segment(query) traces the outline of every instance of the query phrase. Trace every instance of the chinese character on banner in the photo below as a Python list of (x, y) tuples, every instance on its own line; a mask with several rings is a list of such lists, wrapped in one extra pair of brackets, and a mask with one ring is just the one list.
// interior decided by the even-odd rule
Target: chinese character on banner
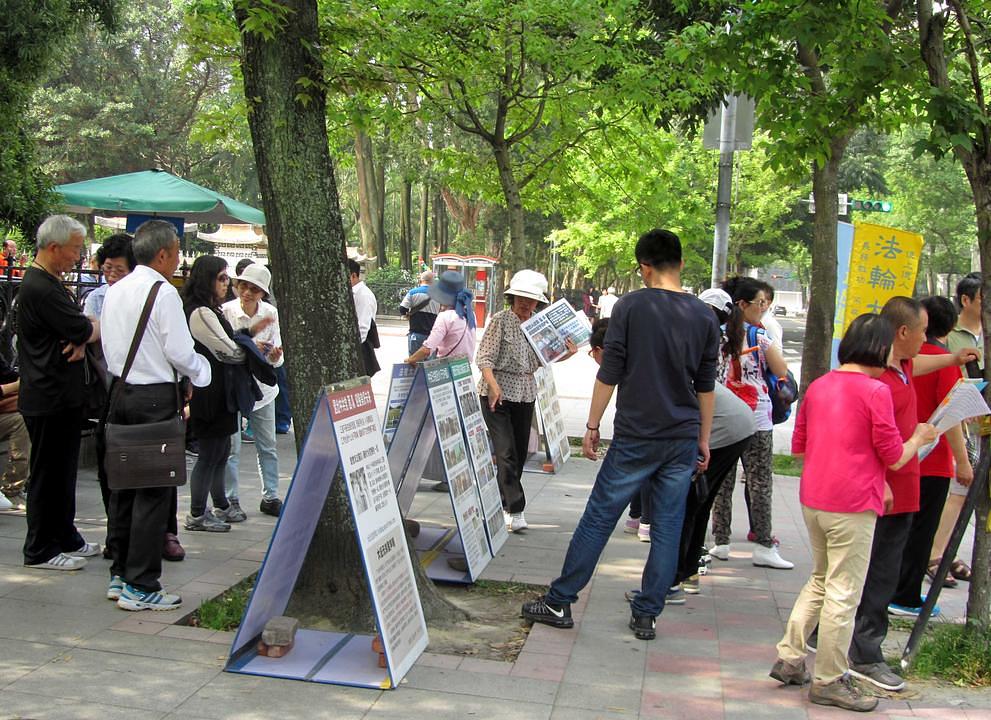
[(846, 310), (843, 327), (847, 327), (858, 314), (865, 312), (878, 312), (891, 297), (898, 295), (911, 295), (914, 288), (923, 239), (919, 234), (872, 224), (856, 223), (854, 227), (854, 247), (858, 249), (859, 260), (865, 260), (864, 253), (869, 255), (870, 261), (851, 263), (848, 276)]

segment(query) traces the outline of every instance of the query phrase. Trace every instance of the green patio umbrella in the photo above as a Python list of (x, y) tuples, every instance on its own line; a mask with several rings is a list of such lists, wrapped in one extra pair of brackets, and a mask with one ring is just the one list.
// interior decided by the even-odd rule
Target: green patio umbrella
[(264, 226), (265, 217), (262, 211), (161, 170), (150, 170), (94, 179), (61, 185), (54, 188), (63, 198), (67, 212), (116, 216), (135, 214), (180, 217), (188, 223), (247, 223)]

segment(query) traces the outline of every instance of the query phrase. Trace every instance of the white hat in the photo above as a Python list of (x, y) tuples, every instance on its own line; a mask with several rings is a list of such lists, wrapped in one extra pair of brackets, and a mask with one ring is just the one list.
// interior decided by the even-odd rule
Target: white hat
[(541, 303), (549, 303), (546, 294), (548, 283), (546, 277), (541, 273), (531, 270), (520, 270), (514, 274), (510, 281), (509, 287), (505, 290), (505, 294), (518, 296), (536, 300)]
[(260, 288), (266, 295), (270, 294), (271, 273), (264, 265), (257, 263), (253, 263), (246, 266), (242, 271), (240, 275), (231, 277), (234, 280), (248, 282)]
[(701, 300), (716, 309), (724, 312), (728, 314), (732, 313), (733, 307), (732, 300), (728, 293), (721, 289), (717, 288), (711, 288), (702, 292), (698, 297)]
[(547, 279), (535, 270), (519, 270), (509, 282), (509, 286), (506, 290), (506, 295), (517, 295), (544, 303), (551, 302), (547, 298)]
[(608, 294), (613, 295), (617, 294), (616, 293), (616, 288), (613, 286), (609, 286), (607, 289)]

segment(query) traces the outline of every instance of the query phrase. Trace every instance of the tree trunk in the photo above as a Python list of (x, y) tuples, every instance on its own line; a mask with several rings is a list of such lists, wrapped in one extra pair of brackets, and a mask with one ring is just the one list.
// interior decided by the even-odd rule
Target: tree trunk
[[(374, 216), (377, 243), (378, 267), (385, 267), (388, 263), (388, 255), (387, 238), (385, 230), (386, 195), (385, 178), (385, 168), (387, 163), (388, 145), (388, 135), (381, 142), (378, 161), (374, 165), (373, 177), (374, 181), (374, 207), (378, 210)], [(371, 141), (369, 139), (369, 151), (372, 147)], [(370, 152), (369, 156), (374, 158), (374, 154)]]
[(379, 238), (377, 232), (377, 220), (378, 216), (377, 195), (375, 188), (375, 173), (371, 142), (367, 135), (356, 128), (354, 140), (354, 149), (358, 187), (359, 213), (359, 225), (362, 241), (362, 252), (369, 257), (376, 257), (378, 264), (382, 264), (382, 259), (379, 255)]
[(492, 148), (494, 153), (509, 219), (510, 246), (509, 253), (503, 253), (503, 267), (510, 272), (515, 272), (525, 267), (525, 219), (520, 191), (513, 169), (510, 148), (504, 144), (494, 144)]
[[(345, 251), (343, 224), (325, 124), (326, 102), (321, 57), (309, 50), (320, 47), (316, 0), (251, 0), (237, 4), (235, 12), (243, 43), (242, 68), (249, 123), (266, 218), (266, 227), (279, 305), (298, 450), (316, 397), (324, 385), (359, 375), (357, 319), (344, 265)], [(372, 616), (352, 519), (348, 511), (344, 485), (337, 473), (290, 601), (292, 613), (324, 619), (341, 628), (371, 627)], [(461, 612), (443, 600), (414, 559), (420, 595), (436, 622), (461, 616)], [(276, 29), (270, 37), (243, 29), (251, 11), (271, 13), (273, 7), (284, 8), (292, 19)], [(299, 96), (301, 86), (306, 88), (303, 102)]]
[(435, 233), (435, 247), (438, 253), (448, 253), (449, 228), (447, 211), (442, 192), (438, 190), (433, 199), (433, 205), (434, 221), (433, 226)]
[(411, 271), (412, 239), (412, 220), (411, 213), (412, 185), (405, 177), (402, 181), (400, 202), (400, 235), (399, 239), (400, 265), (403, 270)]
[(831, 141), (831, 156), (824, 165), (814, 164), (813, 169), (813, 190), (816, 212), (814, 217), (810, 298), (806, 323), (805, 344), (803, 352), (801, 386), (803, 393), (809, 384), (829, 370), (835, 306), (837, 259), (836, 245), (838, 213), (838, 168), (850, 137), (848, 133)]
[[(970, 156), (971, 162), (964, 165), (971, 185), (975, 203), (979, 247), (983, 277), (982, 296), (982, 324), (984, 338), (985, 380), (991, 378), (991, 363), (987, 359), (991, 350), (991, 338), (988, 333), (991, 323), (991, 165), (984, 152), (975, 152)], [(987, 631), (991, 626), (991, 537), (988, 532), (988, 520), (991, 509), (991, 496), (986, 491), (978, 496), (975, 508), (975, 525), (972, 561), (972, 577), (969, 584), (967, 608), (967, 624), (969, 628)], [(981, 446), (984, 452), (990, 452), (986, 440), (982, 438)], [(986, 400), (991, 393), (985, 390)]]
[(429, 260), (430, 256), (428, 244), (429, 191), (429, 184), (423, 183), (421, 187), (421, 195), (418, 236), (418, 250), (419, 260), (423, 263), (429, 266)]

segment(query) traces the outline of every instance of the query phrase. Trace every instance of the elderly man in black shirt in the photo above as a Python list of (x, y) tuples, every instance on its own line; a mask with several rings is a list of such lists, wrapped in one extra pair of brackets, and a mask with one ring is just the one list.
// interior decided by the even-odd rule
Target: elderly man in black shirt
[(74, 525), (76, 477), (85, 399), (83, 359), (85, 344), (99, 340), (99, 324), (84, 315), (62, 282), (61, 275), (73, 269), (79, 261), (86, 237), (85, 227), (66, 215), (54, 215), (45, 220), (37, 230), (37, 257), (24, 274), (17, 298), (17, 337), (21, 379), (19, 409), (26, 423), (31, 442), (30, 469), (27, 504), (27, 533), (24, 545), (24, 562), (27, 567), (54, 570), (78, 570), (85, 566), (86, 558), (100, 553), (99, 544), (85, 542)]

